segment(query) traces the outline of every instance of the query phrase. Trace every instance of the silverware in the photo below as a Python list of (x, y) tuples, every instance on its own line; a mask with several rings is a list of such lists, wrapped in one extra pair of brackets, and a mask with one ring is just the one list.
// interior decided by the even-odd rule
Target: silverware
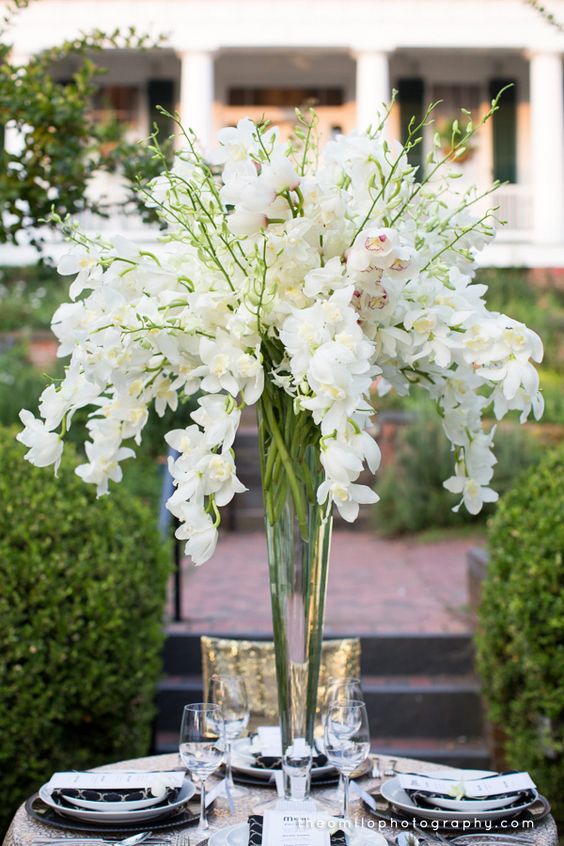
[(382, 773), (380, 769), (380, 761), (379, 757), (375, 756), (373, 758), (372, 772), (371, 773), (373, 779), (380, 780), (382, 779)]
[[(148, 841), (154, 844), (162, 843), (162, 839), (154, 838), (151, 839), (153, 833), (149, 831), (133, 835), (121, 840), (107, 839), (97, 836), (92, 837), (87, 835), (83, 837), (41, 839), (37, 839), (32, 842), (37, 846), (46, 846), (47, 843), (51, 846), (55, 846), (58, 844), (77, 844), (81, 843), (96, 844), (110, 844), (113, 846), (137, 846), (137, 844)], [(184, 845), (189, 846), (189, 844)]]
[(499, 844), (503, 843), (512, 844), (525, 844), (534, 842), (534, 836), (526, 834), (500, 833), (484, 831), (485, 832), (479, 832), (463, 834), (450, 839), (450, 842), (455, 844), (462, 843), (471, 839), (481, 839), (489, 841), (493, 839)]
[(397, 772), (396, 767), (397, 759), (389, 759), (388, 765), (384, 771), (384, 775), (387, 777), (391, 777), (395, 776)]

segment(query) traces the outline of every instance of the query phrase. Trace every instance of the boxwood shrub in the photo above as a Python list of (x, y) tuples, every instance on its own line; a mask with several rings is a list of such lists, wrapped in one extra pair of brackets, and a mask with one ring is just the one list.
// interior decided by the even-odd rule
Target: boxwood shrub
[(501, 500), (489, 528), (490, 559), (479, 612), (478, 663), (491, 718), (505, 733), (505, 753), (509, 767), (529, 770), (542, 792), (546, 794), (560, 823), (564, 823), (564, 464), (564, 443), (548, 454), (535, 469), (523, 475)]
[(68, 447), (57, 480), (49, 470), (36, 469), (23, 460), (24, 449), (15, 440), (15, 430), (0, 428), (0, 794), (5, 798), (0, 807), (0, 831), (21, 801), (56, 769), (86, 768), (113, 760), (146, 754), (150, 745), (155, 689), (160, 667), (168, 557), (160, 541), (155, 517), (142, 503), (116, 487), (111, 495), (97, 500), (94, 491), (73, 473), (78, 457)]

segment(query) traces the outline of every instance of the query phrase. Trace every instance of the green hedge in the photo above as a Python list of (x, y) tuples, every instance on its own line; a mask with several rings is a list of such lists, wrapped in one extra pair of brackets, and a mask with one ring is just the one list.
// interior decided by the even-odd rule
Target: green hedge
[(160, 653), (163, 640), (162, 624), (169, 559), (157, 533), (155, 516), (139, 501), (118, 488), (109, 496), (96, 500), (94, 492), (73, 473), (77, 458), (71, 447), (64, 459), (57, 479), (47, 470), (36, 469), (23, 460), (24, 449), (14, 441), (14, 430), (0, 429), (0, 736), (0, 793), (5, 799), (0, 808), (0, 831), (20, 802), (56, 769), (89, 767), (108, 761), (146, 754), (150, 746), (155, 690), (160, 670)]
[(560, 824), (564, 822), (564, 444), (548, 454), (536, 470), (522, 476), (500, 503), (489, 529), (490, 560), (480, 608), (480, 631), (477, 638), (478, 663), (491, 718), (506, 731), (506, 754), (509, 766), (529, 770), (542, 792), (546, 793)]

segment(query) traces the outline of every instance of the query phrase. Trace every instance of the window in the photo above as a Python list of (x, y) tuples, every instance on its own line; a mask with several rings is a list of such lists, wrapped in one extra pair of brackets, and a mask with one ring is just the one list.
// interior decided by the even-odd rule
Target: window
[(336, 87), (309, 87), (305, 88), (257, 87), (231, 87), (228, 92), (227, 103), (231, 106), (247, 106), (291, 108), (300, 107), (306, 104), (316, 106), (342, 106), (344, 102), (344, 94), (343, 89)]
[(100, 87), (94, 95), (94, 117), (101, 122), (115, 121), (125, 125), (135, 125), (138, 121), (139, 90), (137, 86), (127, 85), (110, 85)]

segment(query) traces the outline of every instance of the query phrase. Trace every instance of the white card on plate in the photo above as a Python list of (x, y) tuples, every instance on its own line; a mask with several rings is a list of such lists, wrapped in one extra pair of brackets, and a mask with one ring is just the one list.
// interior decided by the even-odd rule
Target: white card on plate
[(282, 753), (281, 735), (279, 727), (269, 726), (266, 726), (257, 728), (258, 741), (258, 745), (261, 755), (268, 757), (280, 757)]
[(432, 793), (443, 794), (447, 796), (457, 797), (460, 793), (467, 798), (485, 798), (505, 793), (518, 792), (534, 788), (535, 784), (526, 772), (481, 778), (455, 779), (450, 780), (445, 778), (432, 778), (422, 775), (402, 773), (398, 775), (399, 784), (405, 790), (420, 790)]
[(263, 822), (263, 846), (330, 846), (330, 834), (326, 816), (287, 810), (267, 810), (264, 815)]

